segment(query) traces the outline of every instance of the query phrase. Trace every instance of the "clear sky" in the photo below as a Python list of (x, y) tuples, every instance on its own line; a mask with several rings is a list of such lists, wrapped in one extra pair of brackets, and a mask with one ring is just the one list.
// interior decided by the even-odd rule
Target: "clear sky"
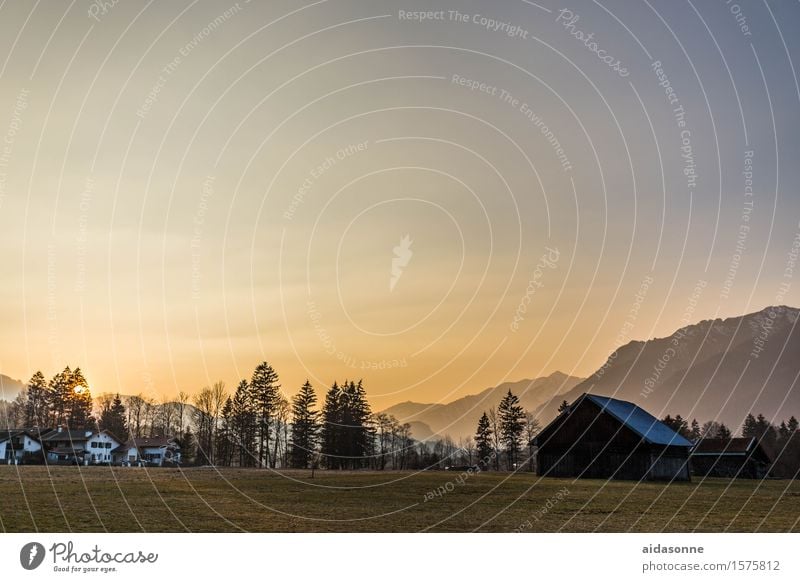
[(773, 303), (800, 305), (800, 266), (791, 267), (792, 246), (800, 230), (800, 88), (800, 6), (795, 2), (526, 2), (279, 1), (259, 2), (32, 2), (7, 0), (0, 10), (0, 372), (26, 380), (37, 368), (50, 375), (67, 364), (84, 368), (94, 391), (168, 395), (223, 379), (231, 388), (263, 359), (275, 366), (289, 395), (307, 378), (319, 389), (338, 379), (362, 377), (376, 408), (404, 400), (445, 401), (508, 380), (545, 375), (557, 370), (579, 376), (593, 373), (620, 342), (668, 334), (686, 323), (755, 311)]

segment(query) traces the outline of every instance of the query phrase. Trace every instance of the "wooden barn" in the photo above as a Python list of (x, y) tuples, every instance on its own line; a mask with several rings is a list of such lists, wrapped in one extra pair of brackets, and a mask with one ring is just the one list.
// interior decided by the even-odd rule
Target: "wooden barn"
[(667, 480), (690, 481), (689, 455), (692, 444), (643, 409), (629, 402), (591, 394), (583, 394), (536, 436), (534, 443), (537, 447), (537, 472), (539, 476), (582, 478), (644, 480)]
[(691, 466), (693, 475), (713, 477), (762, 479), (767, 477), (772, 460), (757, 439), (753, 437), (745, 438), (717, 439), (703, 439), (697, 442), (691, 454)]

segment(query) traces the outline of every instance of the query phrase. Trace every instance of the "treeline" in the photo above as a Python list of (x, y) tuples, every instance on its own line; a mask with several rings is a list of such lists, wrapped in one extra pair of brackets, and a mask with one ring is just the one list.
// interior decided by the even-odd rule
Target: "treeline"
[[(747, 415), (740, 430), (741, 436), (747, 438), (755, 438), (772, 460), (770, 475), (779, 478), (797, 478), (800, 473), (800, 422), (793, 416), (777, 425), (772, 424), (763, 414), (753, 415), (752, 413)], [(678, 414), (674, 417), (667, 415), (662, 421), (679, 434), (694, 442), (707, 438), (728, 439), (733, 437), (732, 431), (723, 423), (708, 421), (701, 425), (696, 419), (689, 422)]]
[(265, 361), (257, 366), (249, 379), (242, 379), (231, 394), (222, 381), (202, 389), (192, 396), (185, 392), (157, 401), (141, 394), (126, 396), (104, 393), (93, 403), (90, 388), (79, 367), (73, 371), (68, 367), (47, 382), (40, 371), (33, 375), (27, 386), (12, 402), (0, 401), (0, 424), (8, 427), (84, 429), (107, 429), (123, 442), (131, 438), (170, 436), (179, 443), (184, 464), (248, 467), (401, 470), (431, 469), (481, 465), (487, 469), (515, 469), (527, 463), (532, 471), (532, 441), (540, 424), (520, 406), (518, 398), (509, 391), (498, 406), (485, 411), (480, 420), (475, 437), (461, 438), (457, 443), (448, 437), (421, 442), (414, 439), (410, 423), (401, 423), (391, 415), (371, 412), (363, 381), (348, 380), (328, 386), (321, 406), (314, 388), (307, 380), (290, 400), (284, 395), (277, 372)]
[(327, 389), (321, 406), (313, 386), (307, 380), (290, 401), (283, 395), (277, 372), (265, 361), (255, 369), (251, 378), (240, 381), (232, 395), (221, 382), (205, 388), (193, 399), (193, 423), (196, 439), (195, 463), (224, 466), (290, 468), (324, 468), (336, 470), (408, 470), (445, 467), (461, 464), (471, 464), (477, 461), (476, 450), (472, 439), (464, 439), (457, 445), (450, 437), (421, 443), (413, 438), (410, 423), (401, 423), (391, 415), (371, 412), (363, 381), (348, 380), (334, 383)]

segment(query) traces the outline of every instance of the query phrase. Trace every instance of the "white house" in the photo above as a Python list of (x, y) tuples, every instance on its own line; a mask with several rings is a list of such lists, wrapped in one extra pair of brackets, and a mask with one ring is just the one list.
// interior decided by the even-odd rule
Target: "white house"
[(122, 444), (119, 439), (107, 430), (95, 431), (89, 435), (84, 446), (84, 453), (83, 457), (86, 464), (109, 464), (116, 460), (114, 451), (119, 448)]
[(167, 437), (153, 437), (151, 438), (133, 438), (123, 447), (119, 451), (115, 453), (122, 461), (133, 465), (138, 464), (145, 464), (153, 466), (161, 466), (165, 463), (180, 463), (180, 449), (174, 439)]
[(5, 431), (0, 431), (0, 462), (11, 464), (21, 462), (26, 455), (33, 455), (41, 451), (42, 447), (41, 443), (35, 435), (27, 430), (23, 429), (12, 429)]

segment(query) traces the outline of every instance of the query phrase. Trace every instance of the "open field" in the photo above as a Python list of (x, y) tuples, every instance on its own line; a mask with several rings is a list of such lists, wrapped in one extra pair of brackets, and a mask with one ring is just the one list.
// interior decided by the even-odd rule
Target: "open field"
[(75, 467), (1, 466), (0, 471), (0, 531), (13, 532), (47, 531), (116, 532), (216, 531), (317, 532), (516, 531), (663, 531), (800, 531), (800, 481), (731, 481), (719, 479), (671, 484), (540, 479), (529, 473), (516, 475), (484, 473), (460, 479), (456, 472), (395, 473), (318, 471), (313, 481), (308, 471), (271, 472), (266, 470), (197, 468), (177, 469), (148, 469), (97, 467)]

